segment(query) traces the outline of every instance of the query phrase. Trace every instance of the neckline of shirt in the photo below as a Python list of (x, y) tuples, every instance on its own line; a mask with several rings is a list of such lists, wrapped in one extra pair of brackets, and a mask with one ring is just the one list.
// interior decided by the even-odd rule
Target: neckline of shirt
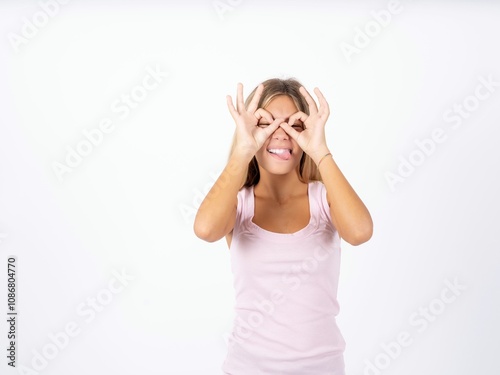
[(260, 236), (270, 239), (277, 240), (281, 242), (285, 241), (290, 242), (296, 241), (299, 238), (306, 237), (312, 233), (317, 225), (317, 221), (314, 212), (318, 210), (313, 205), (315, 204), (315, 200), (312, 195), (312, 181), (308, 183), (308, 193), (309, 207), (310, 219), (307, 225), (301, 229), (293, 233), (282, 233), (274, 232), (264, 229), (252, 221), (255, 213), (255, 207), (254, 186), (252, 185), (249, 189), (249, 206), (250, 216), (248, 221), (250, 226), (256, 230)]

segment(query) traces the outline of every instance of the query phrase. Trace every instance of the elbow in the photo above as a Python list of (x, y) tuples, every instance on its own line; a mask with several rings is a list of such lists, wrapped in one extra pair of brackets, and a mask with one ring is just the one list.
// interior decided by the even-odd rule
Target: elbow
[(220, 239), (215, 236), (213, 231), (212, 229), (199, 223), (195, 221), (193, 228), (195, 235), (202, 240), (212, 243)]
[(370, 222), (365, 225), (364, 226), (353, 231), (347, 236), (346, 237), (342, 237), (345, 241), (354, 246), (358, 246), (370, 240), (373, 234), (373, 224), (370, 219)]
[(352, 245), (354, 246), (358, 246), (366, 242), (371, 238), (372, 234), (373, 233), (364, 232), (363, 233), (357, 234), (351, 238), (348, 242)]

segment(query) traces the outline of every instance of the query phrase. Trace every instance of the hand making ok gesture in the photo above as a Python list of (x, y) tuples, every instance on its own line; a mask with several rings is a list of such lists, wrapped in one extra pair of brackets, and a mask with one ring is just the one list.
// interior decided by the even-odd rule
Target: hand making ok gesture
[[(235, 149), (242, 153), (249, 161), (253, 157), (271, 135), (280, 126), (278, 125), (285, 120), (281, 118), (273, 119), (273, 117), (269, 112), (262, 108), (256, 109), (264, 88), (264, 84), (259, 84), (251, 101), (246, 110), (243, 100), (243, 85), (238, 82), (237, 91), (236, 110), (233, 104), (231, 96), (227, 94), (227, 104), (230, 112), (236, 124), (236, 130)], [(265, 127), (257, 127), (258, 121), (262, 118), (266, 119), (270, 125)]]
[[(287, 122), (280, 123), (280, 126), (294, 139), (304, 152), (310, 156), (317, 164), (319, 160), (328, 150), (325, 135), (325, 125), (330, 113), (328, 103), (319, 89), (315, 87), (314, 91), (318, 97), (320, 105), (319, 110), (314, 100), (302, 85), (299, 90), (304, 97), (309, 107), (309, 115), (301, 111), (296, 112), (295, 114), (291, 115)], [(295, 130), (292, 126), (297, 119), (301, 120), (304, 124), (304, 129), (300, 131)]]

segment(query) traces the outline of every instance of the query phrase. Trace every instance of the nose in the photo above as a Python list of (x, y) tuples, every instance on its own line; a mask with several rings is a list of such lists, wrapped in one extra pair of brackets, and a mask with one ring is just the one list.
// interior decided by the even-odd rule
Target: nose
[(289, 136), (280, 125), (274, 132), (272, 135), (272, 138), (277, 139), (283, 139), (288, 140), (289, 138)]

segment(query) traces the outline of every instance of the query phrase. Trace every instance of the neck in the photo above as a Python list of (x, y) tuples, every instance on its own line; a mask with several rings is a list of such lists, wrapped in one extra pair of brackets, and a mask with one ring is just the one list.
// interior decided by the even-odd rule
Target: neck
[(279, 203), (286, 203), (291, 198), (295, 197), (304, 193), (304, 189), (307, 189), (307, 185), (299, 180), (298, 172), (294, 173), (289, 173), (281, 175), (271, 174), (266, 171), (261, 169), (259, 182), (254, 187), (254, 194), (264, 198), (271, 199)]

